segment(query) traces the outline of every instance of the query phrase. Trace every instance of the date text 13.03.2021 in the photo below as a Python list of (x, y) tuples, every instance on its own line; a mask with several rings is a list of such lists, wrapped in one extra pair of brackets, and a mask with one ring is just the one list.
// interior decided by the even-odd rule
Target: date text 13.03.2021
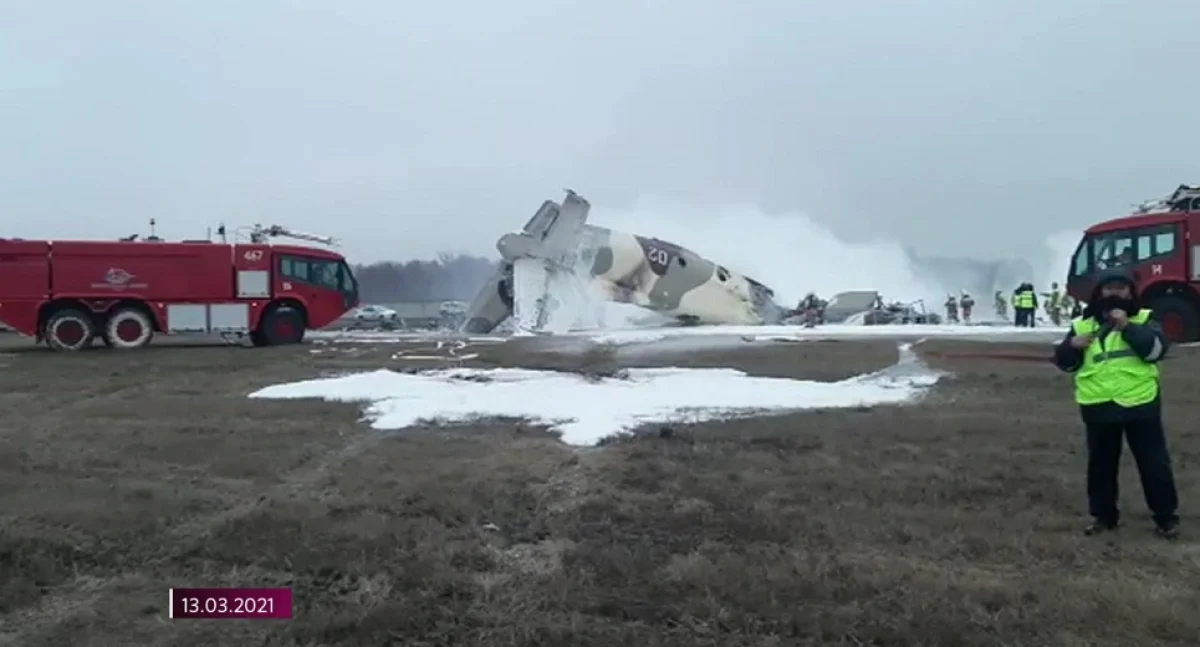
[(290, 588), (171, 588), (169, 592), (169, 617), (173, 619), (198, 618), (259, 619), (292, 619), (292, 594)]

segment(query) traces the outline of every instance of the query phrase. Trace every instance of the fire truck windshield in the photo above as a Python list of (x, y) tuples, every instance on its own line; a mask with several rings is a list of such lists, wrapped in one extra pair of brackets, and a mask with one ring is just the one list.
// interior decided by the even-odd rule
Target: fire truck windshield
[(358, 291), (357, 282), (350, 267), (344, 260), (339, 263), (339, 271), (341, 282), (341, 291), (348, 295), (357, 295)]
[(340, 289), (339, 268), (337, 262), (325, 261), (310, 261), (310, 278), (311, 282), (319, 286), (333, 289)]
[(1081, 277), (1095, 272), (1113, 268), (1124, 267), (1154, 259), (1169, 256), (1176, 248), (1177, 225), (1168, 224), (1110, 232), (1106, 232), (1084, 237), (1072, 258), (1071, 275)]
[(345, 261), (310, 261), (310, 268), (312, 282), (320, 286), (339, 291), (349, 295), (357, 294), (357, 285), (351, 269)]
[(1134, 254), (1134, 236), (1129, 232), (1115, 232), (1110, 234), (1101, 235), (1094, 238), (1092, 242), (1093, 253), (1096, 269), (1101, 270), (1131, 265), (1136, 258)]

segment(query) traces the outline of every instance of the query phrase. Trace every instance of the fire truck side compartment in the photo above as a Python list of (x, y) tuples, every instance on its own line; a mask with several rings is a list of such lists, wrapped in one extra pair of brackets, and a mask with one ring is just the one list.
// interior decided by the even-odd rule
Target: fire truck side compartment
[(197, 301), (230, 299), (232, 295), (233, 271), (232, 246), (195, 243), (142, 243), (65, 241), (53, 243), (51, 250), (52, 266), (51, 289), (57, 298), (76, 295), (94, 297), (99, 293), (117, 297), (126, 296), (148, 300)]

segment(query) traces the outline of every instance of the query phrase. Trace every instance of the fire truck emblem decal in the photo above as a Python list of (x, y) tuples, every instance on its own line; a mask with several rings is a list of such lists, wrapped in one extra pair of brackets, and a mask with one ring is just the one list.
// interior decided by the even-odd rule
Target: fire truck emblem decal
[(124, 285), (128, 283), (135, 277), (122, 268), (110, 268), (106, 273), (104, 279), (106, 283), (113, 285)]
[(114, 267), (108, 269), (105, 273), (102, 282), (92, 283), (91, 288), (128, 289), (141, 289), (148, 286), (144, 283), (132, 283), (135, 276), (122, 268)]

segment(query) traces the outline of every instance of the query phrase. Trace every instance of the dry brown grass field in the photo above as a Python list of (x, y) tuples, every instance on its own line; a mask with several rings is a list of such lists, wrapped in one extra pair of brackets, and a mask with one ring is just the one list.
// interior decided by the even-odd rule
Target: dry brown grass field
[[(1123, 463), (1124, 529), (1109, 538), (1084, 538), (1083, 445), (1068, 379), (1045, 363), (989, 358), (989, 353), (1047, 355), (1047, 345), (930, 341), (917, 347), (926, 362), (954, 373), (914, 406), (819, 411), (655, 429), (590, 448), (571, 448), (534, 424), (503, 420), (378, 432), (361, 423), (356, 405), (247, 399), (247, 393), (270, 384), (346, 370), (413, 367), (393, 357), (399, 345), (347, 345), (262, 349), (164, 346), (126, 353), (99, 350), (61, 356), (8, 342), (0, 354), (0, 644), (27, 647), (258, 645), (298, 646), (681, 646), (802, 645), (1127, 647), (1200, 643), (1200, 548), (1190, 512), (1200, 499), (1200, 377), (1195, 350), (1179, 348), (1164, 366), (1167, 420), (1184, 510), (1184, 536), (1174, 543), (1153, 538), (1130, 459)], [(829, 381), (884, 367), (897, 359), (895, 342), (876, 340), (765, 345), (654, 359), (658, 363), (736, 366), (750, 372)], [(168, 586), (292, 586), (297, 606), (292, 621), (167, 620)], [(604, 372), (623, 364), (609, 355), (546, 355), (516, 344), (486, 348), (475, 365), (521, 365)]]

